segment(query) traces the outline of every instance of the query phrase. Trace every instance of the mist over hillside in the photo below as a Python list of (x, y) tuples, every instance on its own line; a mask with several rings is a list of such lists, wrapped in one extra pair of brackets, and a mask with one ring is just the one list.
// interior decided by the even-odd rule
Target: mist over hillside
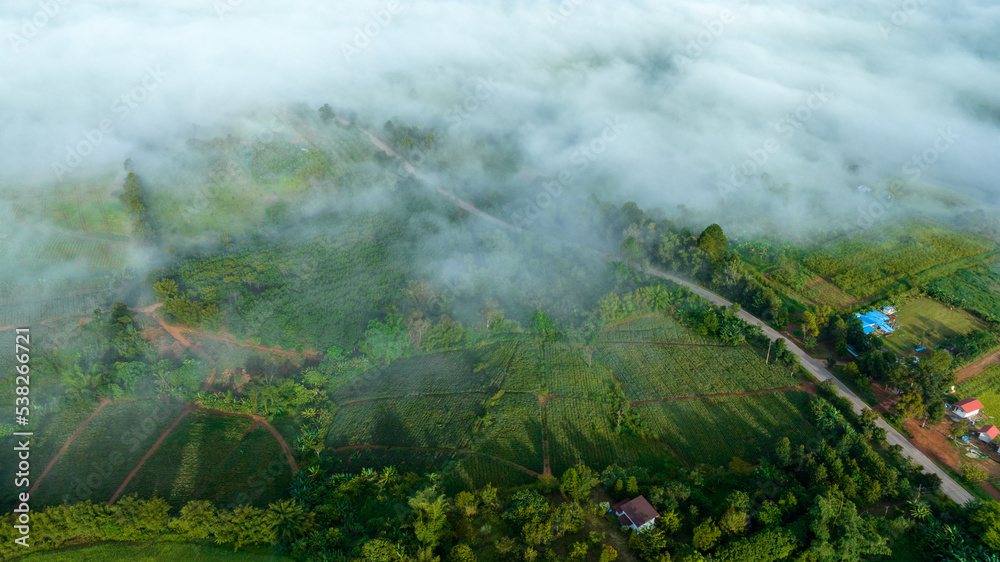
[[(0, 67), (10, 86), (0, 91), (4, 120), (0, 140), (0, 216), (20, 218), (51, 189), (72, 192), (80, 184), (116, 196), (124, 179), (123, 160), (131, 158), (162, 214), (164, 198), (195, 216), (212, 195), (207, 190), (235, 160), (242, 175), (226, 182), (260, 180), (246, 163), (255, 146), (279, 143), (308, 152), (300, 142), (323, 142), (323, 124), (314, 111), (325, 103), (338, 115), (387, 140), (386, 120), (434, 136), (433, 146), (403, 154), (423, 173), (421, 184), (442, 186), (496, 217), (555, 240), (572, 239), (591, 246), (601, 237), (582, 224), (580, 203), (592, 195), (617, 204), (631, 199), (696, 229), (716, 221), (735, 233), (789, 236), (875, 224), (880, 217), (914, 211), (945, 216), (996, 203), (1000, 144), (1000, 49), (995, 40), (1000, 8), (990, 3), (879, 5), (857, 2), (545, 2), (367, 1), (361, 2), (178, 0), (166, 6), (111, 0), (40, 3), (18, 0), (0, 7), (0, 26), (8, 43)], [(365, 159), (330, 153), (340, 175), (313, 181), (291, 196), (303, 221), (298, 232), (313, 235), (308, 218), (345, 205), (381, 209), (400, 203), (393, 190), (408, 174), (395, 162), (373, 159), (375, 150)], [(122, 248), (117, 260), (140, 273), (170, 260), (169, 248), (207, 247), (248, 230), (218, 226), (165, 232), (157, 249)], [(465, 233), (443, 228), (428, 232), (413, 256), (435, 255), (428, 269), (448, 272), (463, 256), (437, 253)], [(7, 248), (59, 231), (48, 223), (23, 218), (0, 227)], [(232, 196), (229, 205), (262, 213), (274, 201)], [(43, 276), (50, 279), (79, 275), (87, 263), (52, 266)], [(9, 249), (5, 262), (25, 258)], [(366, 189), (340, 189), (352, 181)]]

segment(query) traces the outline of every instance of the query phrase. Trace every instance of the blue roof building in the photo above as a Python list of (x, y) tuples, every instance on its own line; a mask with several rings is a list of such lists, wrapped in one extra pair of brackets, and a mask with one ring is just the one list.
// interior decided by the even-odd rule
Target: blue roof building
[(865, 314), (857, 313), (854, 315), (861, 320), (864, 333), (869, 334), (873, 332), (881, 331), (887, 335), (895, 331), (889, 324), (891, 318), (877, 311), (871, 311)]

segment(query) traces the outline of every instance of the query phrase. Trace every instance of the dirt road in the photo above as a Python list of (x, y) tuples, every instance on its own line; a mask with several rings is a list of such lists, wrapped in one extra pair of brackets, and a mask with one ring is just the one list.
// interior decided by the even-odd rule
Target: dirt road
[(956, 371), (957, 382), (961, 383), (976, 377), (988, 368), (993, 365), (1000, 363), (1000, 349), (998, 349)]

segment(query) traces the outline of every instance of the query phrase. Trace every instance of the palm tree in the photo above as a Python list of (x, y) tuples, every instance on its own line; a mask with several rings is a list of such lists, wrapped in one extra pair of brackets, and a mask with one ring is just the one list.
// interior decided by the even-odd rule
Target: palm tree
[(267, 516), (268, 521), (274, 529), (275, 535), (278, 541), (290, 543), (315, 528), (314, 515), (306, 510), (303, 505), (292, 499), (285, 499), (269, 505)]

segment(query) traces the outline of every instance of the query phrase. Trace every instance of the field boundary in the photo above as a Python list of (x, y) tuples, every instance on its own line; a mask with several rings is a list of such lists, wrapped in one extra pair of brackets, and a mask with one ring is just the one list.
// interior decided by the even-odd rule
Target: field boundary
[(124, 491), (127, 486), (144, 465), (147, 460), (154, 454), (172, 431), (194, 408), (189, 404), (173, 423), (159, 436), (157, 440), (143, 456), (138, 463), (128, 475), (119, 487), (108, 501), (107, 506), (112, 505)]

